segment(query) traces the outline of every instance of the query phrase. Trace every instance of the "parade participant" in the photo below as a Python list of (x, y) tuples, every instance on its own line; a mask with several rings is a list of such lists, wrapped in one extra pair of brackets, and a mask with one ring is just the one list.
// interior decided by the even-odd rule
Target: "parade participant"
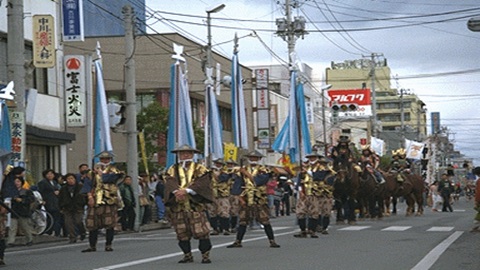
[(474, 209), (476, 210), (476, 214), (474, 218), (474, 227), (469, 231), (472, 232), (480, 232), (480, 179), (480, 167), (475, 167), (472, 172), (475, 176), (476, 180), (475, 193)]
[(337, 145), (332, 148), (332, 150), (331, 155), (334, 160), (337, 159), (348, 160), (352, 162), (353, 161), (353, 157), (349, 146), (350, 142), (350, 139), (346, 136), (340, 136), (338, 140), (338, 141)]
[(242, 185), (243, 191), (240, 197), (239, 227), (237, 231), (236, 239), (234, 243), (226, 247), (229, 248), (241, 248), (244, 235), (245, 235), (248, 224), (255, 219), (263, 226), (271, 247), (276, 248), (281, 247), (275, 241), (272, 227), (269, 220), (270, 213), (267, 202), (266, 185), (271, 176), (271, 173), (265, 166), (258, 164), (263, 155), (257, 151), (252, 151), (246, 155), (249, 161), (245, 167), (240, 168), (240, 172), (242, 175), (243, 181)]
[(117, 182), (125, 175), (118, 170), (112, 162), (113, 155), (109, 151), (105, 151), (99, 154), (100, 161), (94, 166), (93, 185), (92, 190), (87, 193), (88, 203), (86, 227), (89, 231), (89, 247), (81, 252), (95, 252), (98, 239), (98, 233), (100, 229), (105, 228), (106, 230), (106, 238), (105, 251), (109, 252), (113, 251), (112, 244), (114, 237), (114, 229), (117, 223), (118, 218), (117, 210), (121, 199), (118, 192)]
[(3, 198), (0, 198), (1, 203), (0, 206), (0, 266), (6, 265), (4, 258), (4, 255), (6, 247), (6, 230), (7, 214), (8, 212), (6, 208), (4, 207), (3, 202)]
[(330, 223), (330, 218), (333, 206), (333, 187), (334, 177), (333, 177), (336, 173), (330, 165), (328, 160), (324, 157), (320, 157), (319, 162), (320, 166), (318, 171), (320, 172), (318, 175), (320, 179), (318, 186), (320, 190), (319, 202), (320, 208), (320, 215), (318, 220), (319, 222), (320, 232), (323, 234), (328, 234), (328, 227)]
[(400, 185), (399, 190), (403, 190), (404, 177), (402, 174), (405, 170), (409, 168), (409, 164), (407, 160), (406, 159), (406, 153), (405, 149), (401, 148), (398, 149), (393, 151), (392, 152), (392, 156), (393, 160), (391, 161), (390, 172), (396, 174), (396, 179), (398, 184)]
[(362, 146), (362, 155), (360, 158), (362, 164), (370, 164), (371, 167), (373, 171), (372, 173), (377, 181), (378, 184), (382, 184), (385, 183), (385, 180), (381, 174), (378, 170), (378, 168), (380, 164), (380, 159), (378, 156), (375, 152), (371, 150), (370, 145), (366, 144), (368, 145)]
[(217, 179), (224, 164), (223, 159), (216, 159), (210, 168), (211, 176), (212, 177), (211, 182), (211, 186), (213, 194), (213, 201), (205, 205), (207, 210), (209, 222), (211, 226), (212, 230), (210, 235), (218, 235), (220, 230), (217, 209), (217, 201), (216, 203), (217, 195)]
[(356, 164), (355, 163), (356, 160), (350, 148), (350, 138), (349, 140), (348, 136), (345, 136), (341, 135), (339, 139), (337, 145), (332, 148), (331, 156), (334, 162), (334, 166), (338, 165), (340, 163), (344, 162), (348, 162), (353, 163), (353, 168), (360, 174), (362, 171), (361, 167)]
[(209, 212), (211, 220), (211, 225), (214, 230), (211, 234), (216, 235), (222, 233), (225, 235), (230, 235), (229, 230), (230, 203), (229, 199), (230, 195), (230, 184), (229, 186), (230, 175), (227, 170), (225, 166), (225, 162), (221, 159), (214, 160), (214, 166), (212, 169), (212, 182), (214, 199), (213, 203), (207, 205), (213, 205)]
[(229, 198), (230, 204), (230, 233), (236, 233), (237, 231), (238, 216), (240, 211), (240, 196), (243, 190), (242, 191), (243, 180), (241, 176), (240, 168), (235, 160), (229, 159), (226, 163), (226, 167), (227, 173), (231, 176), (229, 181), (230, 185), (230, 194)]
[[(300, 176), (300, 180), (298, 188), (299, 196), (296, 207), (296, 213), (299, 226), (301, 231), (297, 234), (294, 234), (294, 237), (301, 238), (306, 238), (308, 234), (312, 238), (319, 238), (316, 234), (316, 230), (320, 213), (320, 198), (326, 191), (331, 193), (331, 189), (325, 184), (325, 179), (329, 172), (328, 167), (318, 161), (324, 157), (316, 152), (309, 154), (305, 156), (309, 161), (309, 165), (303, 168), (303, 170)], [(308, 229), (307, 226), (307, 217), (308, 219)]]
[(164, 199), (168, 214), (177, 236), (179, 246), (185, 255), (178, 263), (189, 263), (193, 262), (193, 258), (190, 241), (192, 237), (199, 240), (199, 249), (202, 255), (202, 263), (211, 263), (210, 256), (210, 251), (212, 247), (209, 237), (210, 227), (205, 210), (205, 204), (213, 202), (213, 195), (211, 187), (211, 176), (209, 170), (201, 164), (194, 161), (194, 154), (200, 152), (188, 145), (184, 145), (171, 151), (177, 155), (177, 163), (168, 168), (165, 175), (165, 192)]

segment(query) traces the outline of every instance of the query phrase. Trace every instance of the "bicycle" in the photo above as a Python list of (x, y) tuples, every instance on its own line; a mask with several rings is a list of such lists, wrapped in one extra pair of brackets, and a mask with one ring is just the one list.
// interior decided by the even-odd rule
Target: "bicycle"
[(33, 226), (32, 227), (32, 233), (38, 235), (40, 235), (46, 231), (49, 231), (53, 226), (53, 216), (44, 209), (44, 207), (42, 207), (35, 210), (34, 210), (31, 217)]

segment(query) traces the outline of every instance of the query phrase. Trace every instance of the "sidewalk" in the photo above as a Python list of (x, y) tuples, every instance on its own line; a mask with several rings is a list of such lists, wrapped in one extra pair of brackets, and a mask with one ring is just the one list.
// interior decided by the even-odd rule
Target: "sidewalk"
[[(33, 246), (43, 243), (61, 242), (68, 243), (69, 240), (68, 237), (57, 237), (49, 235), (33, 235)], [(171, 228), (171, 224), (164, 224), (160, 222), (150, 222), (149, 224), (143, 225), (139, 227), (139, 232), (156, 230), (163, 229), (167, 229)], [(14, 248), (19, 247), (26, 247), (26, 240), (24, 236), (17, 236), (15, 241)], [(120, 231), (122, 232), (116, 232), (116, 235), (129, 234), (134, 233), (138, 233), (133, 231), (126, 232)], [(88, 238), (84, 240), (88, 244)], [(10, 248), (12, 247), (7, 247)]]

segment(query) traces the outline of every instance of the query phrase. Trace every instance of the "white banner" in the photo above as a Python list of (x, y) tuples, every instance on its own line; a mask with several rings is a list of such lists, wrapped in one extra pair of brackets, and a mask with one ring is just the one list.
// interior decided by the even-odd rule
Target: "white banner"
[(425, 144), (420, 142), (413, 141), (406, 139), (405, 138), (406, 153), (406, 157), (407, 159), (411, 159), (420, 160), (422, 157), (422, 153), (425, 146)]
[(385, 143), (384, 141), (380, 139), (375, 137), (371, 137), (371, 147), (374, 152), (379, 156), (383, 156), (384, 151), (384, 147)]

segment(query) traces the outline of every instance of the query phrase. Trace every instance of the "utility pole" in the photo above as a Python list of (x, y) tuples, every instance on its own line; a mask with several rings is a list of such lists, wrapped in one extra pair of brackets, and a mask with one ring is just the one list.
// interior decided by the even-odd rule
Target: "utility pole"
[(372, 107), (372, 122), (373, 136), (377, 138), (377, 124), (376, 105), (376, 100), (375, 77), (375, 53), (372, 53), (371, 56), (371, 72), (370, 70), (371, 79)]
[(404, 146), (405, 138), (405, 134), (404, 117), (404, 108), (403, 97), (405, 90), (406, 89), (400, 89), (400, 106), (401, 130), (401, 146)]
[[(17, 121), (24, 126), (26, 126), (25, 103), (25, 77), (26, 73), (24, 65), (25, 63), (25, 52), (24, 29), (23, 21), (24, 11), (24, 5), (23, 0), (9, 0), (7, 3), (7, 20), (8, 24), (7, 49), (7, 82), (12, 81), (14, 82), (14, 86), (15, 96), (14, 94), (15, 107), (13, 114)], [(20, 136), (22, 139), (19, 159), (15, 159), (14, 163), (19, 162), (17, 166), (26, 166), (21, 164), (23, 163), (25, 158), (26, 140), (26, 129), (22, 127)]]
[(325, 157), (329, 156), (328, 155), (327, 137), (326, 122), (325, 103), (325, 91), (331, 88), (333, 86), (330, 84), (327, 85), (321, 88), (322, 102), (322, 123), (323, 133), (324, 151)]
[(300, 16), (296, 17), (292, 21), (291, 7), (298, 8), (300, 4), (298, 0), (293, 0), (293, 3), (290, 3), (290, 0), (285, 0), (285, 8), (286, 18), (280, 18), (276, 19), (277, 31), (275, 33), (288, 43), (288, 51), (289, 63), (290, 67), (294, 67), (294, 60), (291, 55), (294, 53), (295, 49), (296, 40), (300, 37), (303, 39), (305, 35), (309, 33), (305, 30), (305, 25), (306, 21), (304, 17)]
[(371, 89), (372, 109), (372, 131), (373, 137), (377, 137), (377, 123), (376, 104), (376, 93), (375, 84), (376, 76), (375, 72), (376, 62), (376, 58), (380, 56), (383, 56), (383, 54), (371, 53), (370, 57), (371, 59), (371, 67), (370, 71), (371, 83)]
[(205, 163), (208, 168), (210, 168), (212, 163), (211, 151), (211, 143), (210, 124), (209, 120), (210, 116), (209, 114), (211, 105), (209, 98), (210, 93), (207, 91), (211, 91), (214, 83), (211, 77), (213, 71), (212, 64), (212, 51), (211, 18), (211, 14), (219, 12), (225, 8), (225, 4), (221, 4), (213, 8), (206, 10), (207, 16), (207, 60), (205, 70), (206, 77), (205, 86), (205, 104), (204, 137), (204, 145)]
[(7, 5), (8, 13), (7, 15), (8, 21), (7, 64), (8, 73), (7, 74), (8, 81), (14, 81), (15, 98), (14, 96), (16, 107), (15, 111), (23, 113), (25, 112), (25, 70), (24, 66), (25, 62), (24, 29), (23, 21), (24, 9), (23, 0), (9, 0)]
[[(293, 3), (290, 3), (290, 0), (286, 0), (285, 3), (286, 18), (280, 18), (276, 19), (277, 30), (276, 33), (279, 36), (285, 41), (287, 42), (288, 50), (289, 66), (293, 72), (296, 69), (293, 56), (295, 51), (296, 40), (301, 37), (303, 39), (304, 35), (309, 34), (305, 29), (305, 24), (306, 20), (302, 16), (297, 17), (296, 16), (292, 22), (291, 7), (297, 8), (301, 5), (298, 0), (293, 0)], [(302, 135), (299, 127), (298, 141), (299, 139), (299, 159), (303, 158), (302, 147), (301, 143), (302, 139)], [(298, 119), (297, 123), (301, 123)], [(289, 98), (295, 98), (294, 96)], [(292, 73), (290, 71), (290, 76)], [(299, 117), (299, 114), (296, 115)]]
[[(132, 187), (136, 198), (138, 198), (139, 193), (138, 176), (138, 157), (137, 134), (136, 107), (136, 90), (135, 81), (134, 36), (134, 13), (132, 8), (129, 4), (123, 7), (122, 11), (124, 15), (125, 27), (125, 80), (126, 102), (126, 123), (127, 145), (128, 152), (127, 157), (127, 172), (132, 178)], [(139, 231), (140, 221), (140, 205), (137, 200), (135, 212), (137, 213), (134, 227), (135, 231)]]

